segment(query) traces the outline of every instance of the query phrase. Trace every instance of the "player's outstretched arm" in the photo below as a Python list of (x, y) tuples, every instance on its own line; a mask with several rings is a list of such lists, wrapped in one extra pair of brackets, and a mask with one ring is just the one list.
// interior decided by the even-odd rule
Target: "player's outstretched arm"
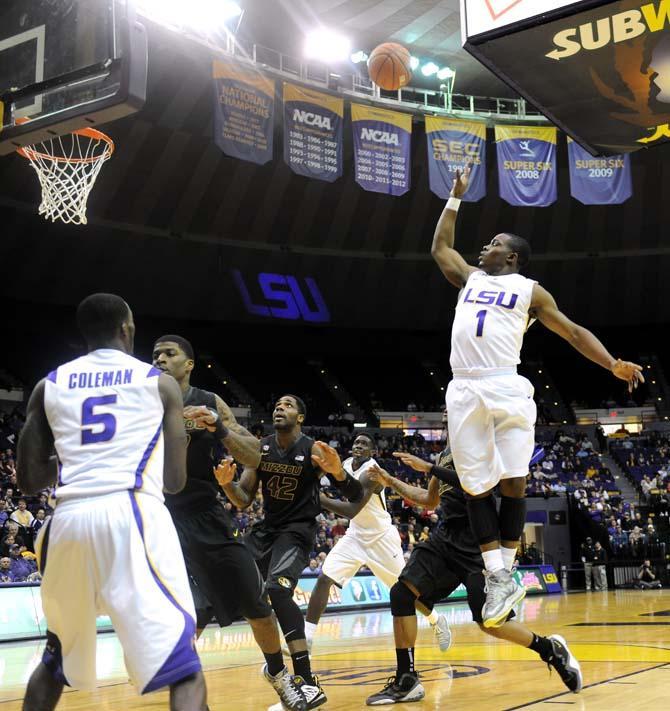
[(230, 407), (217, 395), (216, 398), (217, 410), (223, 424), (228, 429), (228, 434), (222, 438), (222, 442), (232, 456), (242, 464), (249, 467), (256, 468), (260, 462), (261, 457), (260, 452), (260, 444), (259, 440), (238, 423)]
[(627, 382), (629, 391), (635, 389), (644, 379), (641, 365), (614, 358), (594, 334), (587, 329), (573, 322), (560, 311), (552, 295), (538, 284), (533, 287), (530, 315), (537, 318), (542, 324), (563, 338), (585, 357), (613, 373), (618, 378)]
[(422, 507), (431, 509), (436, 508), (439, 502), (439, 482), (435, 477), (431, 477), (428, 489), (411, 485), (401, 481), (377, 465), (372, 465), (368, 471), (370, 478), (383, 486), (390, 487), (404, 498)]
[(245, 467), (241, 476), (239, 482), (233, 481), (237, 468), (232, 459), (228, 458), (221, 461), (214, 471), (215, 476), (231, 503), (240, 509), (244, 509), (250, 506), (255, 499), (259, 484), (259, 480), (255, 468)]
[(29, 400), (26, 416), (26, 421), (20, 434), (18, 445), (16, 474), (18, 487), (24, 494), (33, 495), (46, 488), (55, 484), (57, 480), (57, 463), (54, 454), (54, 444), (53, 435), (48, 422), (44, 408), (44, 399), (45, 381), (41, 380), (35, 387)]
[(164, 487), (167, 492), (173, 494), (177, 493), (185, 487), (187, 475), (186, 468), (187, 434), (184, 427), (182, 394), (179, 386), (172, 376), (160, 374), (158, 384), (159, 393), (164, 407), (163, 427), (164, 447)]
[(447, 279), (455, 286), (460, 289), (467, 281), (470, 275), (478, 269), (467, 264), (463, 257), (454, 249), (455, 233), (455, 228), (460, 198), (466, 193), (470, 171), (469, 165), (462, 174), (458, 170), (451, 192), (451, 197), (444, 209), (438, 221), (434, 234), (431, 251), (432, 256)]
[(356, 502), (347, 501), (331, 498), (322, 493), (320, 495), (321, 504), (323, 508), (334, 513), (339, 516), (349, 518), (354, 518), (364, 507), (370, 500), (373, 495), (382, 491), (383, 487), (369, 478), (365, 472), (358, 478), (363, 490), (363, 498)]

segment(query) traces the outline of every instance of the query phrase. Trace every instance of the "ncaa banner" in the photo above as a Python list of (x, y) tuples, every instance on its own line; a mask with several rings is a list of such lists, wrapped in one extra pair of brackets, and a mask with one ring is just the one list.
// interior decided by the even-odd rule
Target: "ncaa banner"
[(284, 159), (294, 172), (303, 176), (331, 182), (342, 176), (342, 129), (344, 109), (343, 100), (315, 91), (284, 82), (283, 90), (284, 110)]
[(568, 151), (570, 174), (571, 194), (573, 198), (586, 205), (612, 205), (621, 204), (629, 199), (632, 194), (632, 181), (629, 155), (621, 155), (604, 158), (595, 158), (570, 138), (568, 138)]
[(477, 202), (486, 195), (486, 126), (482, 123), (461, 121), (437, 117), (425, 116), (430, 186), (431, 191), (443, 199), (448, 199), (457, 171), (462, 172), (467, 165), (471, 164), (471, 170), (468, 188), (462, 199), (468, 202)]
[(215, 93), (214, 141), (226, 155), (262, 165), (271, 160), (273, 156), (273, 136), (275, 83), (248, 67), (235, 62), (213, 61), (213, 74)]
[(352, 104), (351, 108), (354, 143), (355, 171), (356, 182), (365, 190), (399, 196), (409, 191), (411, 183), (411, 142), (412, 120), (411, 115), (378, 108)]
[(505, 126), (495, 126), (495, 138), (497, 150), (500, 197), (513, 206), (532, 207), (541, 207), (553, 204), (557, 198), (556, 159), (557, 129), (549, 127)]

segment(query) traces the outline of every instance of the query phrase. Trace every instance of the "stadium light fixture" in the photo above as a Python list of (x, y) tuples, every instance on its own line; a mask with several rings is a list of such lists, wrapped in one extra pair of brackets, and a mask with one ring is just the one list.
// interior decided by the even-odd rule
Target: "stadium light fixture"
[(139, 13), (159, 23), (179, 27), (187, 27), (204, 32), (222, 27), (227, 21), (240, 16), (243, 12), (238, 2), (231, 0), (190, 0), (186, 3), (181, 0), (137, 0), (136, 8)]
[(438, 70), (436, 77), (440, 80), (451, 79), (455, 78), (456, 72), (448, 67), (444, 67)]
[(426, 77), (435, 75), (439, 70), (441, 68), (432, 61), (425, 64), (421, 67), (421, 73)]
[(324, 62), (334, 62), (345, 61), (350, 57), (351, 51), (351, 43), (349, 39), (331, 30), (324, 28), (320, 28), (307, 35), (304, 49), (304, 53), (307, 58), (317, 59)]
[(360, 50), (350, 55), (351, 62), (355, 64), (366, 62), (369, 56), (368, 54)]
[(410, 67), (413, 71), (417, 69), (420, 63), (420, 59), (414, 56), (410, 56)]

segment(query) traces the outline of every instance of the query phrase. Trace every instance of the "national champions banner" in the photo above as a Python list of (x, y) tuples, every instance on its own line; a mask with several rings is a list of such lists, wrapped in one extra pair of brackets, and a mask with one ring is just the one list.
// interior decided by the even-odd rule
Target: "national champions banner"
[(557, 198), (556, 157), (557, 129), (550, 127), (509, 126), (495, 126), (495, 139), (497, 147), (498, 170), (500, 197), (513, 206), (532, 207), (541, 207), (553, 204)]
[(270, 80), (251, 68), (234, 62), (213, 61), (213, 75), (215, 91), (215, 113), (214, 140), (225, 154), (243, 160), (263, 165), (273, 159), (274, 98), (275, 90), (274, 81)]
[(284, 160), (295, 173), (307, 177), (332, 182), (342, 176), (342, 129), (344, 110), (344, 100), (284, 82), (283, 92), (284, 108)]
[(354, 143), (355, 169), (356, 182), (366, 190), (398, 196), (409, 191), (411, 183), (411, 141), (412, 119), (411, 115), (378, 108), (352, 104), (351, 108)]
[(630, 198), (632, 194), (632, 180), (629, 155), (625, 154), (602, 158), (595, 158), (577, 143), (568, 137), (568, 151), (570, 174), (571, 196), (585, 205), (614, 205), (621, 204)]
[(477, 202), (486, 195), (486, 127), (484, 123), (462, 121), (429, 116), (425, 117), (427, 143), (430, 187), (433, 193), (446, 200), (449, 196), (457, 171), (463, 172), (467, 165), (471, 165), (468, 189), (461, 199), (467, 202)]

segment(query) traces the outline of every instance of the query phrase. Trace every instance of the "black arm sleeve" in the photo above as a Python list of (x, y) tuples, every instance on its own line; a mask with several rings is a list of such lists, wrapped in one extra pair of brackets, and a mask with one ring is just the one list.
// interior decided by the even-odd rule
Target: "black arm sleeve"
[(337, 488), (343, 497), (347, 498), (350, 502), (355, 503), (361, 500), (364, 494), (362, 484), (348, 473), (344, 481), (340, 481), (329, 475), (328, 477), (330, 480)]
[(439, 480), (458, 488), (462, 488), (461, 487), (457, 472), (454, 469), (436, 466), (434, 465), (428, 474), (435, 477)]

